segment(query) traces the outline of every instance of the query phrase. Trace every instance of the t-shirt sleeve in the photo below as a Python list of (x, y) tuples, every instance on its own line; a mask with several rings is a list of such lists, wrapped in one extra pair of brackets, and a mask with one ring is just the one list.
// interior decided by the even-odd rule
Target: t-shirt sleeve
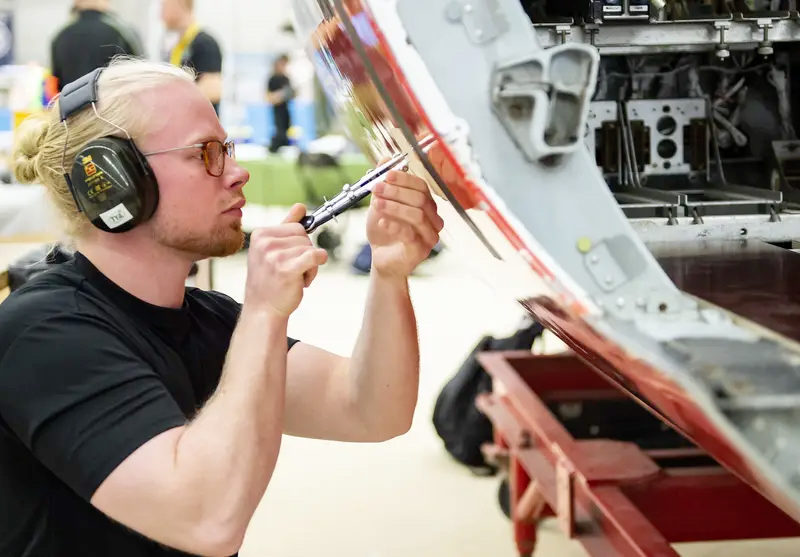
[(186, 419), (159, 376), (100, 321), (89, 315), (72, 314), (57, 316), (35, 324), (20, 333), (10, 346), (0, 364), (0, 414), (10, 428), (40, 462), (87, 501), (107, 476), (126, 458), (144, 443), (166, 430), (186, 424)]
[(191, 64), (198, 74), (209, 73), (220, 73), (222, 70), (222, 56), (220, 48), (215, 39), (209, 35), (205, 34), (200, 34), (197, 38), (192, 46)]

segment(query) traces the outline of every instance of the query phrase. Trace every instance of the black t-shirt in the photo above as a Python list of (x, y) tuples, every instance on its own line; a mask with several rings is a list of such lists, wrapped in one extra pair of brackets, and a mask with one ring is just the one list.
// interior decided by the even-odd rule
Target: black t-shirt
[[(286, 101), (279, 103), (273, 105), (273, 110), (274, 122), (276, 130), (276, 134), (282, 137), (286, 136), (287, 132), (291, 125), (288, 103), (288, 98)], [(291, 88), (291, 83), (287, 76), (282, 74), (273, 74), (268, 81), (267, 88), (269, 92), (275, 92), (283, 90), (287, 88)]]
[(189, 421), (216, 389), (241, 306), (226, 295), (187, 287), (183, 307), (176, 309), (158, 307), (137, 299), (109, 280), (79, 253), (74, 259), (32, 279), (0, 305), (0, 556), (29, 557), (81, 556), (150, 557), (186, 555), (159, 545), (112, 521), (89, 503), (91, 496), (107, 476), (136, 449), (156, 435)]
[[(222, 69), (222, 55), (221, 50), (216, 40), (211, 35), (201, 30), (187, 47), (182, 56), (181, 61), (181, 66), (189, 66), (195, 70), (198, 78), (205, 73), (221, 73)], [(219, 104), (214, 104), (214, 108), (218, 113), (219, 109)]]
[(111, 14), (94, 10), (84, 10), (78, 13), (77, 19), (61, 30), (52, 41), (51, 50), (52, 74), (59, 80), (59, 91), (65, 85), (100, 67), (106, 66), (115, 55), (125, 55), (142, 56), (143, 49), (136, 33), (132, 28)]

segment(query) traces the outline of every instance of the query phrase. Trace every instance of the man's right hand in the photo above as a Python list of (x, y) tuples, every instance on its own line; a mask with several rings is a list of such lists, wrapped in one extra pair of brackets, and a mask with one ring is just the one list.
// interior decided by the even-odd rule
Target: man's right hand
[(269, 311), (280, 317), (287, 317), (298, 307), (303, 295), (303, 289), (311, 284), (316, 276), (318, 267), (326, 262), (328, 257), (325, 250), (314, 247), (308, 235), (299, 221), (306, 213), (306, 208), (301, 204), (295, 204), (281, 225), (256, 229), (251, 235), (248, 258), (248, 272), (245, 296), (245, 304), (251, 307), (259, 307)]

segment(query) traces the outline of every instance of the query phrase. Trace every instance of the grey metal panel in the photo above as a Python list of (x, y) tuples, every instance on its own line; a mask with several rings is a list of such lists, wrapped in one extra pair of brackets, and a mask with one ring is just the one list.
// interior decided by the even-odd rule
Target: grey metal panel
[[(430, 2), (419, 0), (400, 0), (398, 11), (412, 43), (420, 54), (454, 113), (468, 122), (473, 150), (480, 161), (484, 179), (493, 186), (518, 218), (550, 254), (558, 254), (558, 263), (588, 293), (602, 297), (609, 294), (602, 279), (599, 283), (586, 266), (585, 259), (592, 254), (578, 251), (579, 240), (588, 238), (594, 246), (600, 246), (619, 236), (631, 238), (626, 258), (640, 260), (630, 268), (639, 272), (620, 282), (611, 294), (662, 296), (675, 300), (678, 292), (638, 239), (608, 189), (590, 154), (582, 148), (551, 166), (527, 162), (492, 111), (486, 89), (475, 84), (491, 84), (494, 68), (508, 60), (540, 51), (535, 34), (518, 4), (509, 1), (499, 2), (494, 11), (504, 11), (505, 20), (509, 22), (509, 31), (498, 35), (490, 42), (475, 44), (461, 24), (453, 22), (446, 17), (446, 3), (440, 2), (432, 9)], [(603, 250), (614, 257), (622, 256), (612, 250)], [(418, 17), (423, 10), (429, 17)]]

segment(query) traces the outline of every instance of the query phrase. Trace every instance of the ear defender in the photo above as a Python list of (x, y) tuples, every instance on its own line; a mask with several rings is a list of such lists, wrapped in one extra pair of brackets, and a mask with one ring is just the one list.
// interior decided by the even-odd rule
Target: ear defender
[(67, 128), (64, 151), (66, 152), (68, 137), (67, 118), (91, 105), (97, 117), (124, 132), (127, 138), (108, 136), (91, 141), (78, 152), (69, 171), (65, 168), (65, 179), (79, 209), (98, 229), (113, 233), (125, 232), (152, 217), (158, 204), (158, 185), (155, 176), (146, 159), (134, 144), (127, 131), (101, 117), (96, 111), (97, 85), (102, 69), (98, 69), (64, 87), (59, 103), (62, 121)]
[(158, 201), (158, 187), (151, 168), (132, 141), (115, 137), (103, 137), (89, 143), (77, 153), (71, 172), (71, 188), (81, 210), (96, 227), (107, 232), (124, 232), (149, 219), (155, 211)]

